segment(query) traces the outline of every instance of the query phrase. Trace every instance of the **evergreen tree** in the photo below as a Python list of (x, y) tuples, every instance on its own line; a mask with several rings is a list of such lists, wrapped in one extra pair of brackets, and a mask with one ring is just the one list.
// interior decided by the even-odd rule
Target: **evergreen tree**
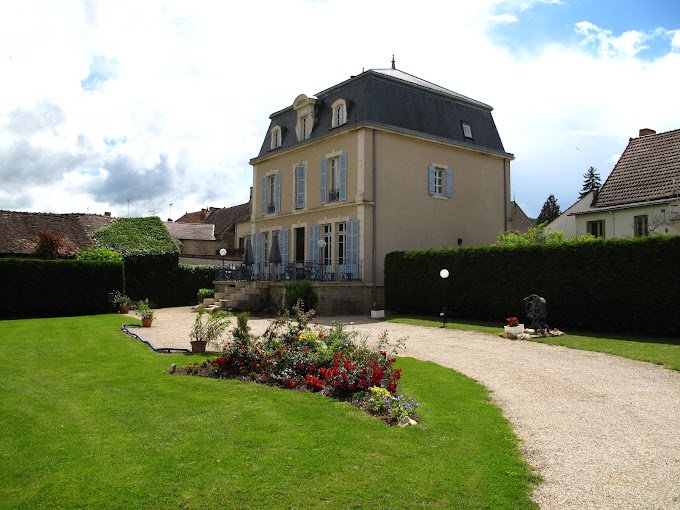
[(561, 213), (560, 208), (554, 195), (552, 193), (547, 199), (542, 208), (537, 218), (536, 222), (537, 224), (548, 223), (558, 217)]
[(579, 198), (583, 197), (587, 194), (592, 191), (598, 191), (601, 187), (601, 180), (600, 176), (595, 168), (591, 166), (586, 172), (583, 176), (584, 180), (581, 192)]

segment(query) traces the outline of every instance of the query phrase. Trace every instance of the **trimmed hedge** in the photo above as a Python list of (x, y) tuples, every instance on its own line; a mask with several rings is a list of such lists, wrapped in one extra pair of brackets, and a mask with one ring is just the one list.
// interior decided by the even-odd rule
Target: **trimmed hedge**
[(113, 312), (112, 304), (107, 302), (107, 292), (124, 289), (124, 269), (121, 261), (108, 261), (48, 260), (19, 258), (0, 258), (0, 319), (83, 315)]
[[(385, 292), (386, 308), (400, 313), (437, 315), (442, 308), (444, 292), (448, 315), (452, 317), (488, 320), (504, 324), (504, 318), (514, 315), (527, 322), (522, 299), (531, 294), (538, 294), (546, 299), (548, 307), (548, 325), (562, 329), (569, 326), (592, 331), (624, 331), (649, 333), (676, 334), (680, 327), (680, 288), (675, 279), (680, 263), (680, 236), (658, 236), (646, 238), (602, 240), (581, 243), (511, 247), (494, 246), (462, 249), (445, 248), (434, 250), (389, 253), (385, 259)], [(442, 267), (450, 270), (450, 277), (444, 281), (438, 276)]]
[(175, 296), (177, 292), (175, 279), (178, 266), (180, 252), (166, 228), (158, 217), (146, 217), (142, 218), (120, 218), (92, 234), (102, 247), (120, 253), (124, 258), (126, 284), (125, 293), (134, 300), (138, 300), (148, 298), (153, 305), (163, 307), (189, 303), (193, 301), (181, 302)]
[(173, 292), (172, 297), (172, 306), (195, 305), (199, 289), (208, 288), (212, 289), (215, 272), (215, 267), (206, 265), (189, 265), (179, 264), (175, 271)]

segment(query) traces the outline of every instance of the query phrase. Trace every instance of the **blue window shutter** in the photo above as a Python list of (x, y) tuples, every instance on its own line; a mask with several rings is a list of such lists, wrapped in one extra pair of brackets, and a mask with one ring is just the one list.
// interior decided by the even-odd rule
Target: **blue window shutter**
[(431, 164), (428, 168), (428, 193), (431, 195), (435, 194), (435, 168), (433, 164)]
[(359, 272), (359, 220), (351, 220), (347, 222), (347, 229), (348, 233), (347, 237), (348, 247), (347, 255), (348, 261), (348, 265), (347, 272), (352, 273), (352, 278), (358, 278)]
[(318, 224), (311, 226), (309, 240), (309, 260), (313, 262), (319, 262), (319, 249), (317, 244), (319, 239), (319, 233), (320, 229)]
[(339, 200), (344, 202), (347, 198), (347, 155), (344, 153), (339, 156)]
[(446, 193), (447, 197), (452, 197), (452, 170), (447, 168), (446, 173)]
[(327, 161), (325, 158), (321, 160), (321, 204), (325, 204), (327, 200), (327, 190), (326, 181), (327, 165)]
[(266, 192), (266, 176), (262, 176), (262, 186), (261, 199), (262, 213), (263, 215), (267, 213)]
[(288, 252), (289, 247), (288, 242), (288, 229), (283, 229), (279, 231), (279, 240), (280, 248), (281, 252), (282, 262), (279, 266), (279, 276), (282, 277), (285, 273), (285, 268), (289, 261)]
[(254, 233), (252, 237), (253, 252), (254, 268), (254, 274), (256, 277), (259, 275), (260, 253), (260, 236), (258, 233)]
[(295, 208), (300, 209), (305, 208), (305, 168), (302, 164), (295, 167)]
[(280, 201), (281, 181), (281, 175), (278, 171), (274, 176), (274, 194), (275, 212), (280, 214), (281, 199)]

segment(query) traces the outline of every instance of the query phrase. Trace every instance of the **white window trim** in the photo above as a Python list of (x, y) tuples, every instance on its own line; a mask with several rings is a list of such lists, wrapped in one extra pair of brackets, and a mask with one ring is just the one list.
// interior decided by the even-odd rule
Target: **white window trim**
[[(282, 132), (281, 127), (277, 125), (273, 127), (270, 131), (270, 151), (281, 147), (282, 143)], [(275, 134), (279, 136), (275, 139)]]
[(446, 195), (446, 173), (448, 169), (447, 165), (436, 164), (438, 163), (433, 163), (434, 168), (436, 172), (441, 172), (441, 191), (439, 192), (436, 191), (436, 180), (435, 183), (435, 191), (432, 197), (443, 198), (448, 198)]
[[(332, 122), (331, 127), (338, 127), (343, 125), (347, 123), (347, 105), (345, 99), (339, 99), (332, 103), (331, 107), (332, 113)], [(337, 110), (342, 107), (342, 117), (341, 122), (338, 122), (337, 117)]]

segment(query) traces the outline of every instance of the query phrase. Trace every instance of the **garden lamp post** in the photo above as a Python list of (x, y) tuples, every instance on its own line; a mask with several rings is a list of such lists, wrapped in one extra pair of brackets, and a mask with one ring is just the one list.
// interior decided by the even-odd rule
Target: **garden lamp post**
[(443, 323), (443, 327), (445, 327), (447, 321), (446, 308), (446, 281), (449, 276), (449, 270), (444, 268), (445, 269), (441, 269), (439, 274), (442, 280), (443, 284), (442, 310), (440, 313)]
[(226, 276), (225, 275), (225, 257), (227, 253), (227, 250), (224, 248), (220, 248), (219, 250), (219, 254), (222, 258), (222, 277)]

